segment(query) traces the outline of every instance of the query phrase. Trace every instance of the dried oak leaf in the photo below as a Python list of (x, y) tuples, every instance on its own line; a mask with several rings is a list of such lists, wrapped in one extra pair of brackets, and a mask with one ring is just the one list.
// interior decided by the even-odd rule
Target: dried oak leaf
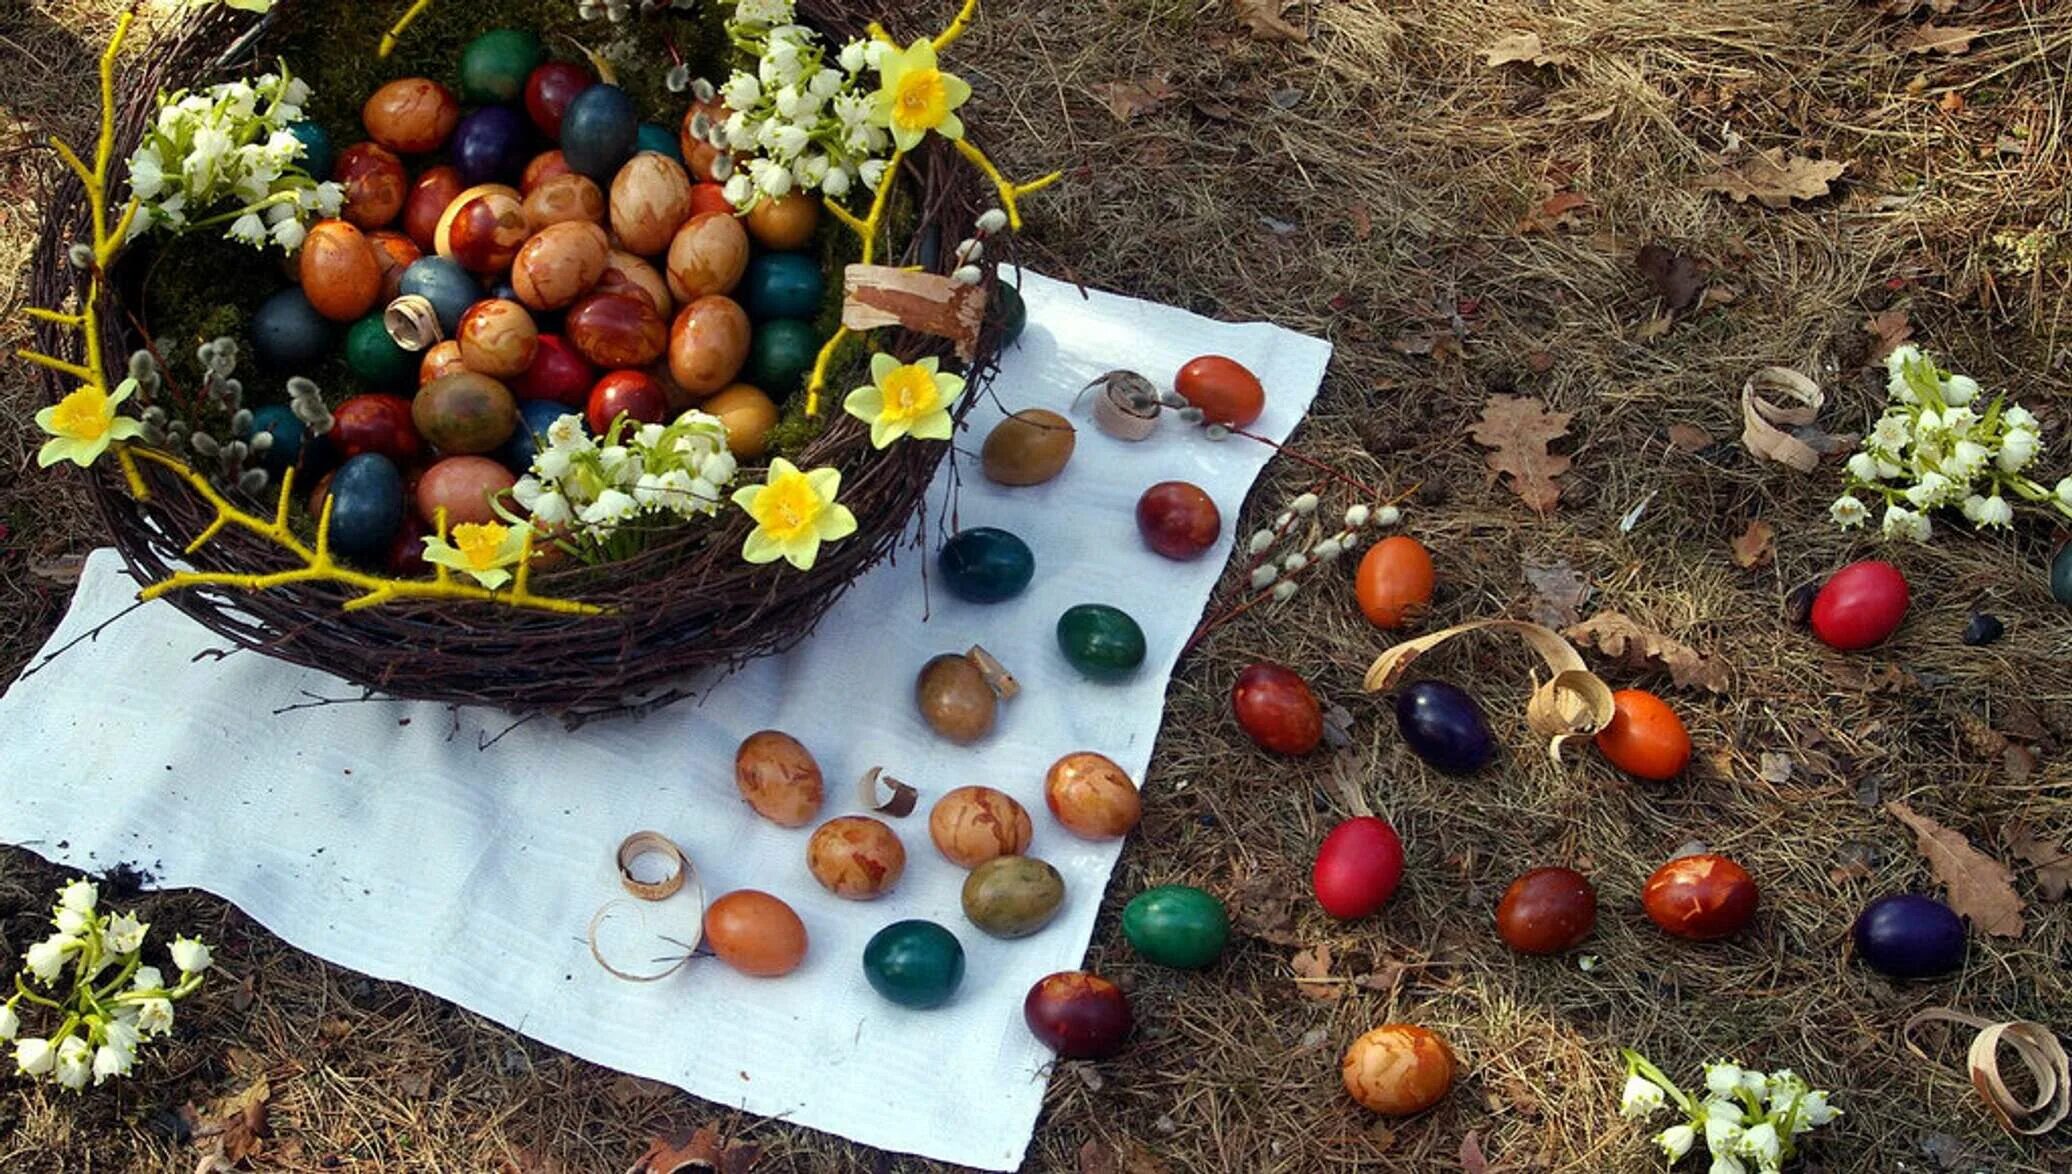
[(1486, 460), (1492, 470), (1507, 477), (1510, 488), (1527, 504), (1543, 515), (1558, 506), (1562, 488), (1554, 479), (1568, 471), (1572, 458), (1551, 453), (1548, 446), (1565, 435), (1573, 414), (1552, 412), (1542, 402), (1528, 397), (1493, 395), (1470, 433), (1479, 445), (1492, 450)]
[(702, 1126), (692, 1132), (652, 1137), (648, 1149), (635, 1163), (627, 1174), (691, 1174), (708, 1171), (718, 1174), (750, 1174), (761, 1158), (761, 1147), (753, 1143), (727, 1143), (711, 1126)]
[(1458, 1155), (1463, 1174), (1487, 1174), (1489, 1163), (1481, 1147), (1479, 1138), (1476, 1132), (1471, 1130), (1464, 1137), (1459, 1148)]
[(1829, 195), (1830, 182), (1840, 177), (1848, 166), (1844, 161), (1817, 160), (1795, 155), (1787, 157), (1782, 148), (1772, 148), (1731, 167), (1724, 168), (1701, 182), (1702, 190), (1723, 192), (1739, 204), (1753, 198), (1771, 209), (1787, 209), (1793, 200), (1809, 200)]
[(2012, 854), (2030, 866), (2041, 895), (2047, 901), (2062, 901), (2072, 890), (2072, 855), (2056, 840), (2039, 838), (2031, 828), (2021, 823), (2012, 823), (2002, 829), (2002, 840)]
[(1903, 309), (1889, 309), (1870, 315), (1863, 329), (1873, 336), (1874, 342), (1865, 360), (1866, 366), (1882, 366), (1889, 355), (1912, 338), (1914, 333), (1907, 311)]
[(1694, 258), (1659, 244), (1649, 244), (1640, 249), (1635, 258), (1637, 266), (1672, 312), (1685, 310), (1695, 304), (1705, 289), (1707, 270), (1703, 263)]
[(1580, 609), (1591, 591), (1587, 578), (1575, 570), (1567, 560), (1562, 559), (1546, 564), (1527, 562), (1523, 564), (1523, 575), (1533, 594), (1530, 609), (1531, 618), (1544, 626), (1556, 629), (1579, 623)]
[(1091, 86), (1091, 91), (1101, 99), (1118, 121), (1128, 122), (1143, 114), (1152, 112), (1178, 96), (1180, 92), (1164, 78), (1115, 81)]
[(1546, 50), (1537, 32), (1522, 32), (1506, 36), (1483, 51), (1486, 63), (1492, 67), (1515, 62), (1526, 62), (1536, 66), (1563, 65), (1571, 62), (1573, 57), (1563, 52)]
[(1983, 30), (1966, 27), (1941, 27), (1930, 21), (1912, 30), (1899, 44), (1901, 51), (1908, 55), (1939, 53), (1952, 56), (1961, 55), (1969, 51), (1972, 39), (1980, 35)]
[(1668, 671), (1679, 687), (1700, 687), (1718, 695), (1727, 692), (1733, 675), (1725, 659), (1706, 656), (1683, 644), (1646, 628), (1619, 611), (1601, 611), (1584, 623), (1568, 627), (1563, 634), (1581, 646), (1593, 648), (1636, 669), (1660, 668)]
[(1666, 432), (1671, 443), (1680, 450), (1691, 453), (1701, 452), (1711, 447), (1715, 442), (1713, 436), (1703, 429), (1692, 425), (1678, 423), (1670, 425)]
[(1287, 22), (1282, 15), (1288, 5), (1288, 0), (1235, 0), (1235, 11), (1238, 20), (1255, 39), (1272, 42), (1308, 42), (1309, 32)]
[(2011, 885), (2012, 874), (2005, 865), (1975, 849), (1964, 835), (1912, 810), (1906, 802), (1890, 801), (1884, 808), (1915, 832), (1919, 849), (1945, 887), (1949, 907), (1969, 919), (1982, 931), (1993, 936), (2019, 938), (2024, 934), (2024, 903)]
[(1744, 569), (1754, 569), (1770, 562), (1774, 552), (1774, 530), (1770, 523), (1759, 519), (1752, 519), (1742, 534), (1731, 541), (1732, 557), (1736, 565)]
[(1290, 965), (1296, 978), (1298, 991), (1306, 997), (1323, 1001), (1338, 1001), (1344, 994), (1343, 984), (1331, 973), (1332, 952), (1329, 946), (1321, 944), (1298, 952), (1291, 960)]
[(233, 1164), (257, 1154), (263, 1147), (263, 1139), (269, 1135), (268, 1108), (271, 1093), (269, 1080), (262, 1075), (240, 1093), (213, 1101), (206, 1110), (197, 1109), (192, 1103), (184, 1104), (178, 1114), (194, 1142), (215, 1141), (213, 1150)]

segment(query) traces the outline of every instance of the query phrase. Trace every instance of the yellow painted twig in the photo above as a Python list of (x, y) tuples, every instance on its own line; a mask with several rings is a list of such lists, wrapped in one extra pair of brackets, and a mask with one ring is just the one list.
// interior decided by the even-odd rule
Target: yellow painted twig
[(402, 36), (416, 19), (431, 6), (432, 0), (416, 0), (383, 38), (378, 49), (378, 56), (383, 59), (390, 57), (399, 44)]

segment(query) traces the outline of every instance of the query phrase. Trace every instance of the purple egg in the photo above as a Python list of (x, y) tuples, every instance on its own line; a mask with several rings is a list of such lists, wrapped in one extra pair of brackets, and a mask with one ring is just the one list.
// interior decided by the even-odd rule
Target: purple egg
[(469, 114), (460, 121), (449, 144), (453, 162), (469, 186), (512, 180), (520, 174), (528, 158), (530, 131), (525, 118), (512, 108), (488, 105)]
[(1450, 774), (1470, 774), (1488, 763), (1496, 753), (1496, 742), (1476, 700), (1464, 690), (1442, 681), (1420, 680), (1405, 687), (1397, 698), (1396, 709), (1399, 729), (1411, 750), (1432, 767)]
[(1899, 978), (1924, 978), (1948, 973), (1960, 967), (1966, 951), (1966, 932), (1961, 918), (1944, 903), (1920, 894), (1895, 894), (1878, 899), (1864, 909), (1854, 927), (1855, 950), (1867, 965), (1889, 976)]

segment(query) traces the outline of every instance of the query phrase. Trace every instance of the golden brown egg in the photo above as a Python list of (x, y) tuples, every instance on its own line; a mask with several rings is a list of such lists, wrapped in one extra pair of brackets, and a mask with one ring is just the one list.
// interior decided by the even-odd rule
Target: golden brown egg
[(686, 112), (680, 131), (680, 147), (693, 177), (701, 182), (714, 182), (716, 178), (715, 166), (722, 152), (696, 132), (706, 123), (716, 126), (726, 123), (731, 114), (722, 99), (716, 98), (693, 103)]
[(569, 308), (564, 327), (565, 336), (577, 352), (597, 367), (614, 370), (643, 367), (661, 358), (670, 347), (670, 327), (649, 302), (642, 296), (593, 293)]
[(861, 816), (844, 816), (828, 821), (814, 832), (808, 843), (807, 860), (810, 871), (821, 884), (836, 896), (851, 900), (872, 900), (887, 893), (897, 884), (905, 869), (906, 855), (902, 842), (891, 828), (877, 819)]
[(605, 198), (596, 184), (587, 177), (573, 173), (552, 178), (538, 185), (525, 195), (522, 206), (531, 231), (536, 233), (553, 224), (571, 221), (583, 221), (602, 224), (606, 214)]
[(629, 252), (618, 250), (610, 254), (607, 266), (596, 288), (596, 292), (636, 295), (646, 298), (667, 321), (674, 314), (675, 306), (665, 278), (649, 263)]
[(463, 360), (468, 369), (503, 380), (510, 380), (524, 374), (530, 366), (538, 347), (538, 331), (531, 314), (517, 302), (500, 299), (480, 301), (468, 310), (459, 323), (457, 339)]
[(443, 146), (456, 127), (460, 116), (460, 102), (450, 91), (435, 81), (422, 77), (400, 79), (378, 88), (363, 106), (362, 119), (371, 138), (388, 150), (408, 155), (429, 154)]
[(779, 977), (794, 971), (802, 962), (808, 950), (808, 937), (804, 924), (791, 906), (775, 896), (756, 890), (740, 890), (720, 896), (706, 910), (703, 921), (704, 939), (716, 956), (734, 970), (755, 977)]
[(1013, 798), (991, 787), (963, 786), (946, 793), (932, 808), (929, 823), (931, 838), (944, 857), (960, 867), (971, 869), (998, 857), (1022, 855), (1033, 837), (1033, 825), (1027, 810)]
[(768, 436), (779, 420), (778, 407), (759, 389), (747, 384), (734, 384), (699, 404), (698, 409), (719, 419), (727, 428), (729, 451), (738, 458), (750, 461), (763, 456), (767, 449)]
[(1032, 486), (1051, 481), (1063, 471), (1073, 454), (1076, 446), (1076, 429), (1065, 417), (1045, 409), (1025, 409), (1003, 420), (989, 433), (982, 450), (983, 470), (988, 479), (1006, 486)]
[(419, 386), (422, 387), (448, 375), (455, 374), (468, 369), (462, 357), (460, 345), (456, 340), (445, 340), (428, 349), (420, 363), (419, 374)]
[(705, 213), (692, 218), (678, 230), (669, 246), (666, 269), (672, 295), (680, 302), (688, 303), (704, 297), (731, 293), (744, 275), (749, 259), (748, 235), (734, 216), (720, 213)]
[(791, 251), (804, 248), (811, 240), (818, 226), (821, 212), (821, 203), (818, 197), (795, 192), (783, 197), (772, 199), (766, 198), (757, 203), (745, 216), (747, 231), (765, 248), (777, 251)]
[(1045, 785), (1045, 802), (1059, 822), (1075, 835), (1088, 840), (1110, 840), (1127, 835), (1141, 819), (1141, 799), (1136, 787), (1118, 764), (1098, 753), (1084, 752), (1064, 756), (1049, 769)]
[(810, 752), (794, 738), (779, 731), (767, 730), (750, 735), (738, 748), (735, 763), (736, 784), (743, 798), (760, 815), (783, 827), (800, 828), (815, 819), (823, 802), (823, 780), (820, 768)]
[(565, 309), (595, 288), (606, 269), (611, 251), (603, 228), (582, 220), (551, 225), (525, 242), (513, 263), (512, 284), (523, 304), (538, 312)]
[(667, 156), (653, 152), (643, 152), (624, 165), (612, 181), (610, 197), (610, 223), (627, 251), (643, 256), (656, 256), (668, 249), (678, 231), (691, 216), (691, 183), (683, 167)]
[(747, 315), (737, 303), (723, 296), (713, 295), (695, 299), (679, 313), (668, 335), (668, 353), (673, 378), (692, 395), (716, 393), (734, 381), (747, 361), (751, 340), (751, 326)]
[(333, 321), (354, 321), (366, 315), (378, 301), (382, 288), (382, 273), (375, 251), (359, 228), (342, 220), (326, 220), (310, 228), (298, 261), (300, 282), (314, 309)]
[(502, 185), (481, 185), (462, 192), (443, 213), (435, 235), (436, 252), (478, 275), (496, 275), (509, 268), (530, 234), (522, 201), (516, 190)]
[(974, 657), (961, 654), (942, 654), (928, 661), (917, 676), (915, 691), (917, 708), (928, 725), (941, 736), (960, 745), (970, 744), (983, 738), (994, 729), (1001, 695)]

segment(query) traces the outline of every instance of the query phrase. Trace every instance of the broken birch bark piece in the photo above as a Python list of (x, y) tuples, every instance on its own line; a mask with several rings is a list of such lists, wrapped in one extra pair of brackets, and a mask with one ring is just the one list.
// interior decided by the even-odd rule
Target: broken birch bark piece
[(859, 333), (893, 326), (949, 340), (954, 343), (958, 356), (968, 363), (974, 358), (988, 300), (984, 286), (967, 285), (944, 276), (894, 267), (858, 265), (847, 266), (843, 326)]

